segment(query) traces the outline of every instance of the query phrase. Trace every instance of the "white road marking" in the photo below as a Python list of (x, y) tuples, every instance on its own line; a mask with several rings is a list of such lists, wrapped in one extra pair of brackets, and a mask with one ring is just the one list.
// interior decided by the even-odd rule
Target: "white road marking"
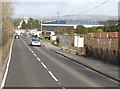
[(9, 57), (6, 68), (4, 76), (1, 84), (0, 89), (2, 89), (4, 87), (6, 79), (8, 74), (9, 66), (11, 58), (12, 48), (14, 40), (13, 39), (10, 47)]
[(43, 67), (47, 69), (46, 65), (42, 62), (40, 63), (44, 66)]
[(36, 57), (38, 61), (42, 62), (41, 61), (40, 58)]
[[(34, 55), (35, 57), (36, 55), (36, 57), (41, 63), (43, 66), (49, 73), (56, 82), (58, 82), (58, 79), (54, 76), (52, 72), (50, 71), (49, 70), (46, 65), (42, 62), (41, 62), (40, 58), (38, 58), (36, 54), (34, 54), (34, 53), (31, 49), (31, 51)], [(30, 50), (30, 46), (29, 48), (28, 46), (22, 38), (23, 41)], [(59, 82), (59, 84), (60, 84), (60, 83)]]
[(52, 76), (55, 81), (59, 81), (58, 80), (53, 74), (51, 71), (48, 71), (51, 76)]
[(33, 55), (36, 57), (38, 56), (34, 53)]
[(30, 47), (29, 50), (31, 51)]
[(35, 53), (33, 51), (30, 52)]
[(23, 39), (23, 41), (25, 44), (26, 45), (25, 41)]

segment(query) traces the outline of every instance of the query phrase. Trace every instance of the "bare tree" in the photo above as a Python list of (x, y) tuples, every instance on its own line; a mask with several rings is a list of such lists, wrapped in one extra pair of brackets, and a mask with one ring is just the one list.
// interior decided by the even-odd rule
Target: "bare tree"
[(13, 31), (13, 24), (12, 17), (13, 9), (10, 2), (1, 2), (2, 4), (0, 5), (2, 5), (1, 9), (2, 13), (2, 44), (3, 46), (12, 35)]
[(1, 75), (3, 71), (3, 65), (7, 64), (5, 62), (5, 61), (7, 58), (9, 52), (9, 48), (10, 44), (7, 44), (7, 43), (10, 37), (11, 39), (13, 32), (13, 26), (14, 28), (13, 24), (12, 19), (13, 8), (11, 4), (11, 2), (4, 2), (0, 1), (0, 82), (1, 84), (2, 76), (3, 75)]

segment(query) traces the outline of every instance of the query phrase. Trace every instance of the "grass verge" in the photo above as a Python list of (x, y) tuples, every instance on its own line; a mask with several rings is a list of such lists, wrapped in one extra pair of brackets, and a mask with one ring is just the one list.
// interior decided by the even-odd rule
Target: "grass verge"
[(4, 71), (5, 71), (5, 67), (8, 59), (10, 47), (12, 40), (12, 38), (9, 38), (5, 45), (3, 45), (0, 49), (0, 83), (1, 83)]
[[(5, 45), (2, 46), (2, 68), (5, 63), (7, 59), (8, 61), (8, 58), (10, 47), (12, 40), (12, 38), (10, 38)], [(0, 49), (0, 51), (1, 51), (1, 50)]]

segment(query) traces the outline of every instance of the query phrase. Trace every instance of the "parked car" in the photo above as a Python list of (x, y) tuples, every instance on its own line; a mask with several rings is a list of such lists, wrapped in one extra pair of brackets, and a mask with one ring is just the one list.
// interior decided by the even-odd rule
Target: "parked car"
[(31, 42), (30, 40), (30, 45), (33, 46), (41, 46), (41, 42), (39, 38), (32, 38)]
[(15, 39), (19, 39), (19, 35), (15, 35)]

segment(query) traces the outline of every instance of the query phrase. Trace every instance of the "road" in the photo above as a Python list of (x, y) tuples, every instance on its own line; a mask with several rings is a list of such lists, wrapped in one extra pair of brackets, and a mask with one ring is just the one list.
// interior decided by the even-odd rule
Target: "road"
[(53, 52), (47, 48), (45, 47), (41, 47), (29, 46), (29, 42), (28, 38), (27, 38), (23, 36), (23, 37), (19, 39), (15, 39), (13, 43), (13, 47), (12, 51), (10, 64), (8, 74), (5, 82), (5, 86), (3, 87), (118, 87), (118, 84), (110, 79), (95, 72), (87, 68), (68, 59), (60, 55)]

